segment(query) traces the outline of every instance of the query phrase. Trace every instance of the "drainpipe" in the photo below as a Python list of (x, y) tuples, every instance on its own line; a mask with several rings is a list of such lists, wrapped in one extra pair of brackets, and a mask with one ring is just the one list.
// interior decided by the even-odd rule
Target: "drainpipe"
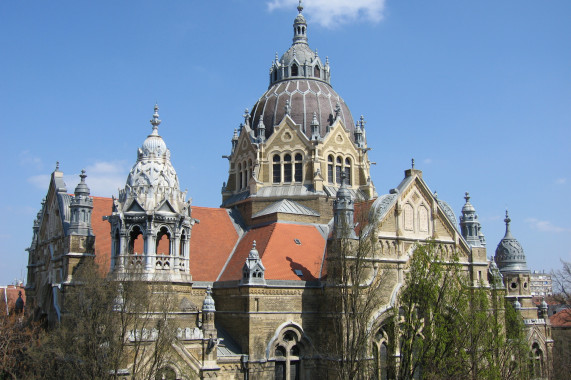
[(241, 358), (242, 366), (244, 370), (244, 380), (248, 380), (249, 379), (248, 370), (248, 365), (249, 355), (242, 355)]

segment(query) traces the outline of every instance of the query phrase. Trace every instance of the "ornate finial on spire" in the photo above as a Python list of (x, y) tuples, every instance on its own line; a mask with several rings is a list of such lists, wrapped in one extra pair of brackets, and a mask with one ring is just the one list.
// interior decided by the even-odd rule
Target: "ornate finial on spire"
[(465, 197), (464, 197), (466, 201), (466, 203), (468, 203), (470, 199), (469, 192), (465, 192)]
[(278, 62), (279, 61), (278, 52), (275, 52), (275, 62)]
[(55, 171), (59, 171), (59, 163), (60, 165), (59, 161), (56, 161), (56, 166)]
[(286, 115), (291, 116), (291, 107), (289, 99), (286, 99), (286, 102), (284, 107), (285, 109), (285, 113)]
[(414, 169), (415, 165), (415, 161), (413, 157), (411, 160), (411, 168)]
[(339, 118), (341, 114), (341, 110), (340, 103), (337, 101), (335, 108), (335, 119)]
[(366, 123), (366, 122), (363, 115), (362, 116), (361, 114), (359, 123), (361, 128), (362, 130), (363, 128), (363, 131)]
[(158, 135), (158, 126), (160, 125), (161, 121), (159, 118), (159, 116), (158, 112), (159, 108), (157, 103), (155, 103), (154, 110), (153, 118), (150, 121), (153, 127), (153, 131), (152, 134), (157, 135)]
[(83, 169), (82, 168), (80, 176), (81, 180), (81, 182), (85, 183), (83, 182), (85, 182), (85, 178), (88, 176), (85, 174), (87, 172)]
[(246, 108), (243, 115), (245, 122), (244, 120), (244, 125), (249, 125), (249, 122), (250, 116), (248, 108)]
[(327, 55), (326, 58), (326, 65), (329, 65), (329, 59)]
[(256, 248), (256, 241), (254, 240), (252, 244), (252, 248), (249, 253), (249, 258), (252, 259), (259, 259), (259, 254)]
[(437, 191), (434, 191), (434, 195), (433, 193), (435, 199), (438, 200), (438, 195)]
[(300, 14), (302, 13), (303, 9), (302, 0), (299, 0), (299, 3), (297, 9)]
[(506, 207), (506, 211), (505, 216), (506, 214), (504, 221), (508, 226), (511, 221), (510, 217), (509, 219), (508, 209)]

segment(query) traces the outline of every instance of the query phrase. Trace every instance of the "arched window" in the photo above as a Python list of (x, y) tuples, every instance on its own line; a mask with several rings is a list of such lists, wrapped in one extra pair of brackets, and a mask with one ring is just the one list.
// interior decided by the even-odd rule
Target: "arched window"
[(346, 158), (345, 161), (345, 165), (344, 170), (346, 178), (346, 184), (350, 186), (352, 182), (351, 181), (351, 174), (352, 170), (351, 166), (351, 162), (349, 158)]
[(289, 183), (293, 182), (292, 181), (292, 168), (291, 155), (289, 154), (285, 154), (284, 157), (284, 182)]
[(303, 172), (302, 155), (298, 153), (295, 155), (294, 172), (294, 179), (296, 183), (301, 183), (303, 179)]
[(248, 162), (248, 175), (247, 180), (248, 184), (253, 175), (253, 167), (251, 158)]
[(300, 341), (300, 335), (296, 331), (286, 330), (276, 344), (274, 354), (275, 362), (274, 379), (292, 379), (299, 380), (301, 376), (301, 364), (300, 360), (302, 355), (302, 345)]
[(273, 75), (273, 81), (276, 81), (277, 79), (277, 70), (274, 70)]
[(537, 342), (532, 345), (530, 365), (531, 366), (530, 371), (535, 378), (539, 378), (543, 376), (543, 354)]
[(342, 161), (343, 162), (341, 157), (337, 157), (336, 160), (335, 177), (336, 175), (336, 183), (340, 185), (341, 183)]
[(142, 254), (144, 249), (144, 244), (142, 235), (143, 235), (141, 230), (139, 226), (134, 226), (130, 233), (129, 240), (129, 254)]
[(291, 67), (291, 76), (296, 76), (300, 75), (298, 73), (298, 68), (297, 64), (294, 63)]
[(169, 255), (171, 254), (170, 247), (171, 249), (170, 240), (171, 238), (169, 230), (165, 227), (163, 226), (159, 231), (157, 235), (156, 244), (156, 254), (159, 255)]
[(333, 167), (334, 169), (333, 162), (333, 157), (334, 156), (330, 155), (328, 157), (328, 173), (327, 171), (328, 178), (328, 182), (332, 184), (334, 183), (334, 174)]
[(243, 174), (242, 173), (242, 163), (238, 164), (237, 175), (237, 190), (240, 190), (242, 187)]
[(320, 69), (318, 65), (314, 66), (314, 77), (320, 78), (321, 77), (320, 74)]
[(281, 171), (280, 158), (277, 154), (273, 156), (273, 183), (280, 183), (281, 181)]

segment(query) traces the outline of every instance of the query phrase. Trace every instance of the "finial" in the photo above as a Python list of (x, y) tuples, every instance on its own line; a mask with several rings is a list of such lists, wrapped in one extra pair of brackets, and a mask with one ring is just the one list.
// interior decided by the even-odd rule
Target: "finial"
[(509, 219), (508, 209), (506, 207), (506, 212), (505, 216), (506, 214), (504, 221), (508, 226), (511, 221), (510, 217)]
[(278, 52), (275, 52), (275, 62), (278, 62), (279, 58), (278, 57)]
[(319, 57), (318, 56), (318, 50), (316, 47), (315, 52), (315, 58)]
[(470, 198), (469, 193), (470, 192), (465, 192), (465, 197), (464, 197), (466, 201), (466, 203), (469, 203)]
[(212, 293), (212, 289), (210, 285), (209, 284), (206, 290), (206, 293), (207, 297), (211, 297)]
[(59, 171), (59, 163), (60, 165), (59, 161), (56, 161), (56, 166), (55, 171)]
[(290, 116), (291, 112), (291, 108), (289, 99), (286, 99), (286, 102), (284, 108), (285, 106), (285, 114), (289, 116)]
[(412, 167), (410, 168), (414, 169), (415, 165), (415, 161), (413, 157), (411, 160), (411, 163)]
[(327, 55), (326, 58), (326, 65), (329, 65), (329, 59)]
[(345, 187), (347, 186), (347, 182), (346, 181), (347, 177), (345, 171), (342, 171), (341, 174), (341, 187)]
[(435, 199), (437, 200), (438, 199), (438, 195), (437, 191), (434, 191), (434, 195), (433, 193)]
[(83, 169), (82, 168), (80, 176), (81, 180), (81, 182), (85, 183), (83, 182), (85, 182), (85, 178), (88, 176), (85, 174), (87, 172)]
[(311, 125), (319, 125), (319, 123), (317, 119), (317, 115), (316, 112), (313, 112), (313, 116)]
[(249, 125), (249, 119), (250, 117), (248, 108), (246, 108), (243, 115), (245, 121), (244, 123), (245, 125)]
[[(256, 249), (256, 241), (254, 240), (252, 245), (252, 249)], [(301, 4), (301, 1), (300, 2)]]
[(299, 0), (299, 3), (297, 9), (300, 14), (302, 13), (303, 9), (302, 0)]
[(339, 118), (341, 113), (341, 108), (339, 102), (337, 101), (335, 108), (335, 119)]
[(364, 120), (364, 116), (362, 115), (361, 114), (359, 123), (362, 130), (363, 129), (364, 131), (364, 125), (365, 127), (366, 121)]
[(238, 133), (236, 127), (234, 130), (233, 139), (236, 140), (238, 139)]
[(155, 103), (154, 110), (153, 118), (150, 121), (150, 122), (153, 126), (153, 134), (158, 134), (158, 126), (160, 125), (161, 121), (159, 118), (159, 116), (158, 112), (159, 108), (157, 103)]

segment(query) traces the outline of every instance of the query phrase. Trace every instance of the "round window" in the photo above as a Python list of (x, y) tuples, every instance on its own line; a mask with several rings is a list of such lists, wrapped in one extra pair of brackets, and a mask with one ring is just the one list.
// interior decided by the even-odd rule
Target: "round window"
[(512, 289), (516, 289), (517, 288), (517, 284), (514, 280), (514, 282), (512, 282), (510, 286)]

